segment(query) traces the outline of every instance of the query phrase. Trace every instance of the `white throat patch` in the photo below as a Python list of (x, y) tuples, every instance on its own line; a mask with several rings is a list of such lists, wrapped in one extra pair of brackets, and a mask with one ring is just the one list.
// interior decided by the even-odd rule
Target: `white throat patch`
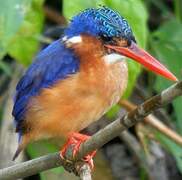
[(117, 62), (122, 61), (125, 59), (125, 56), (124, 56), (114, 53), (106, 55), (103, 57), (106, 64), (113, 64)]

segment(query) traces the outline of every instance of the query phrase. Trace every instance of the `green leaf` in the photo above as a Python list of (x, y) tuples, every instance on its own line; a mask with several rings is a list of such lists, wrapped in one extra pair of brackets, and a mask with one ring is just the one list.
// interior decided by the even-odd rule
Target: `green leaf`
[(181, 146), (177, 144), (173, 141), (161, 133), (157, 132), (156, 135), (156, 136), (168, 151), (172, 153), (171, 154), (175, 157), (177, 164), (177, 165), (181, 173), (182, 173), (182, 150)]
[(63, 7), (63, 13), (65, 17), (69, 20), (74, 16), (83, 10), (90, 7), (95, 7), (95, 2), (94, 0), (90, 1), (77, 0), (71, 1), (73, 0), (64, 0)]
[[(158, 59), (170, 69), (180, 80), (182, 76), (182, 70), (181, 72), (182, 64), (182, 60), (181, 62), (182, 56), (182, 45), (181, 47), (182, 41), (182, 26), (179, 22), (174, 19), (170, 21), (161, 26), (160, 29), (152, 34), (151, 46)], [(182, 97), (180, 97), (173, 101), (172, 103), (174, 107), (175, 115), (177, 119), (177, 127), (180, 133), (182, 133), (182, 125), (181, 121), (182, 113), (181, 109)], [(174, 82), (171, 82), (159, 76), (158, 75), (156, 81), (155, 85), (155, 89), (158, 91), (162, 91), (161, 90), (166, 88), (172, 84)]]
[(3, 0), (1, 1), (0, 10), (0, 60), (6, 54), (8, 45), (13, 36), (16, 34), (19, 28), (23, 22), (27, 9), (31, 2), (30, 0)]
[(120, 106), (119, 105), (115, 105), (111, 107), (111, 108), (107, 113), (107, 117), (111, 119), (116, 117), (116, 116), (120, 109)]
[(21, 27), (14, 37), (12, 38), (9, 46), (8, 49), (9, 54), (17, 60), (22, 64), (26, 65), (30, 64), (38, 48), (38, 44), (39, 44), (37, 37), (39, 36), (43, 26), (44, 19), (43, 14), (42, 7), (44, 0), (32, 0), (32, 1), (29, 7), (27, 7), (27, 10), (25, 19)]

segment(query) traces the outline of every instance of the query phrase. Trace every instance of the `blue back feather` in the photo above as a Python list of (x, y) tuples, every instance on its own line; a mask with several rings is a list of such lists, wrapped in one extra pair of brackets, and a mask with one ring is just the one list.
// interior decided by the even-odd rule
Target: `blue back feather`
[(41, 52), (38, 55), (33, 63), (26, 72), (17, 85), (16, 90), (15, 102), (13, 110), (13, 113), (12, 113), (15, 118), (16, 127), (18, 128), (21, 124), (21, 123), (24, 119), (25, 112), (26, 110), (26, 106), (29, 100), (32, 96), (34, 96), (38, 95), (38, 94), (42, 88), (46, 88), (50, 87), (56, 82), (67, 77), (67, 75), (75, 73), (79, 70), (79, 60), (77, 59), (72, 51), (64, 47), (64, 46), (60, 40), (58, 40), (54, 42)]

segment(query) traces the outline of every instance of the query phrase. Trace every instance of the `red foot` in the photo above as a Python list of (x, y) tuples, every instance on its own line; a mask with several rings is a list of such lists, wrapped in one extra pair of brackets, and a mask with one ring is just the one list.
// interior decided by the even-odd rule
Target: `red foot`
[[(64, 148), (60, 151), (60, 155), (63, 160), (64, 158), (64, 157), (68, 149), (71, 147), (73, 148), (73, 156), (74, 158), (76, 154), (79, 150), (81, 143), (85, 142), (86, 140), (90, 138), (91, 137), (83, 134), (77, 133), (72, 133), (69, 137), (67, 142), (66, 143), (63, 147)], [(92, 159), (95, 155), (96, 154), (96, 150), (92, 152), (84, 157), (83, 160), (84, 161), (89, 164), (90, 168), (93, 169), (94, 167), (93, 159)]]

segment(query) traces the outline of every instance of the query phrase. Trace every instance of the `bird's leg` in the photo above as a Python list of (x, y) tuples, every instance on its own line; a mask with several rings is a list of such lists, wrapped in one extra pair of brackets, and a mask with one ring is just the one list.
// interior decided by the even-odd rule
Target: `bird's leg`
[[(85, 142), (86, 140), (90, 138), (91, 137), (83, 134), (77, 133), (72, 133), (69, 137), (67, 142), (66, 143), (63, 147), (61, 151), (60, 150), (60, 155), (63, 160), (65, 156), (69, 149), (70, 148), (72, 148), (72, 152), (73, 158), (77, 155), (76, 154), (79, 150), (81, 143)], [(85, 156), (82, 160), (87, 163), (88, 163), (91, 169), (93, 169), (94, 168), (93, 159), (92, 159), (95, 155), (96, 154), (96, 150), (92, 152)]]

